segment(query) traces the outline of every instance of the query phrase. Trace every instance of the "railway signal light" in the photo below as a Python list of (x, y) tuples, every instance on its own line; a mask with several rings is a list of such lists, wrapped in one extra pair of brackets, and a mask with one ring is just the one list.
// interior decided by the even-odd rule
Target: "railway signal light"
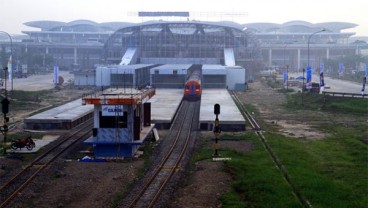
[(9, 111), (9, 101), (6, 97), (1, 101), (2, 107), (2, 112), (3, 114), (7, 114)]
[(214, 114), (216, 115), (214, 128), (213, 130), (215, 137), (215, 151), (213, 155), (214, 157), (218, 157), (219, 156), (218, 151), (218, 136), (219, 136), (221, 132), (221, 128), (220, 128), (218, 116), (220, 113), (220, 106), (219, 104), (215, 104), (214, 107)]
[(219, 104), (215, 104), (214, 107), (214, 113), (215, 115), (219, 115), (220, 113), (220, 105)]

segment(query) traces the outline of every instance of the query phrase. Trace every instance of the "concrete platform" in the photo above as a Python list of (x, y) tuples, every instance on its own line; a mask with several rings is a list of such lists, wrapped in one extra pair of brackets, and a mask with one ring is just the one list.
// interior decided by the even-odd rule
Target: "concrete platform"
[(214, 113), (214, 106), (216, 103), (220, 104), (220, 109), (219, 120), (220, 126), (222, 131), (245, 131), (245, 120), (226, 89), (206, 89), (202, 91), (201, 103), (200, 116), (200, 130), (207, 130), (212, 131), (214, 123), (216, 117)]
[(155, 128), (162, 129), (169, 129), (174, 118), (183, 97), (183, 89), (156, 89), (156, 92), (155, 96), (150, 99), (149, 102), (151, 102), (151, 121), (156, 124)]
[(82, 105), (82, 99), (78, 99), (73, 101), (57, 107), (32, 116), (24, 119), (25, 129), (34, 130), (42, 130), (69, 129), (73, 128), (88, 119), (93, 117), (93, 113), (94, 105)]
[(35, 143), (35, 147), (31, 150), (27, 150), (25, 147), (21, 149), (14, 150), (10, 148), (10, 143), (8, 143), (9, 147), (8, 146), (7, 152), (18, 153), (33, 153), (37, 152), (43, 147), (54, 141), (60, 137), (56, 135), (46, 135), (41, 139), (33, 139), (34, 143)]

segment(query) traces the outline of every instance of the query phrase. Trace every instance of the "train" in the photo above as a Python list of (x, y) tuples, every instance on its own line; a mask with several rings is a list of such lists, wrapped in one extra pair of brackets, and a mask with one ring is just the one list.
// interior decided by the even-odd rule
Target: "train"
[(184, 99), (187, 100), (193, 100), (191, 101), (199, 100), (201, 97), (202, 92), (201, 79), (201, 70), (198, 69), (193, 71), (188, 79), (185, 83), (184, 88)]

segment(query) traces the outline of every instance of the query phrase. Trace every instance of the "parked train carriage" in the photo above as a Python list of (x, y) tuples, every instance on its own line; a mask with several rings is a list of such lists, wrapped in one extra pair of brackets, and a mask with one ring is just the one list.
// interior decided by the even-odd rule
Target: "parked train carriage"
[(189, 100), (199, 100), (201, 96), (202, 91), (201, 82), (200, 70), (195, 70), (191, 75), (185, 84), (184, 91), (184, 99)]

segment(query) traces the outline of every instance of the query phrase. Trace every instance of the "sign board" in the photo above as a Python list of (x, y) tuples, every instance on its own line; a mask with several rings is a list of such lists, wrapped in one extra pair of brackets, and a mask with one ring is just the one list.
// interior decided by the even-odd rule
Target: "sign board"
[(121, 105), (102, 105), (102, 116), (123, 116), (124, 112), (123, 111), (123, 106)]

